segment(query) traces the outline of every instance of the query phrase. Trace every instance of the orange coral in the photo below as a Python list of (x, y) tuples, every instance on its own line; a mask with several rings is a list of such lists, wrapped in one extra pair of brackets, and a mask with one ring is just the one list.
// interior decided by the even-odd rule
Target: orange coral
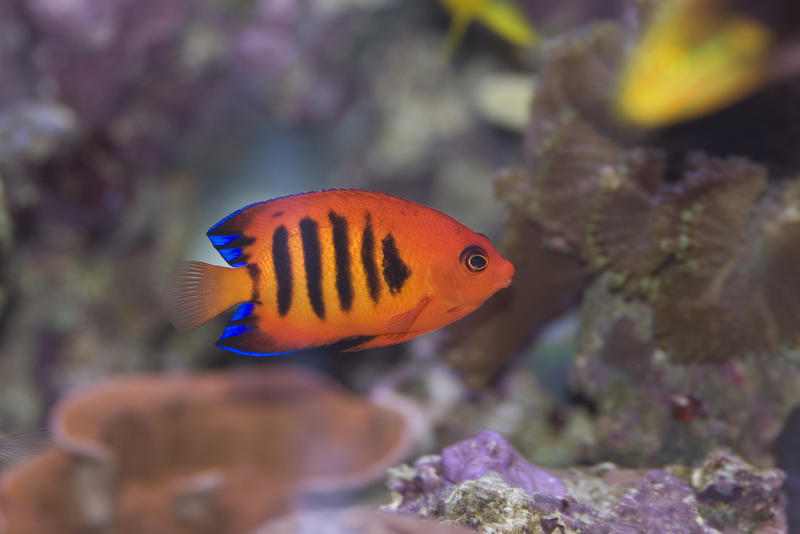
[(303, 496), (364, 486), (380, 477), (386, 468), (407, 455), (411, 442), (406, 418), (395, 410), (371, 404), (339, 390), (317, 375), (283, 367), (244, 374), (205, 374), (182, 377), (135, 377), (113, 381), (64, 399), (54, 411), (52, 427), (56, 448), (13, 470), (4, 478), (0, 491), (0, 507), (7, 529), (15, 534), (57, 532), (113, 531), (122, 533), (189, 532), (237, 533), (247, 531), (267, 518), (290, 510)]

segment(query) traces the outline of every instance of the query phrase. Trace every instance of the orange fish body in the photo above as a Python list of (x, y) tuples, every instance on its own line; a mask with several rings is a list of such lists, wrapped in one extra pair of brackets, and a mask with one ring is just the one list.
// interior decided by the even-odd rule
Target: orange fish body
[(196, 327), (235, 304), (241, 303), (217, 344), (222, 348), (247, 355), (280, 354), (315, 346), (332, 345), (342, 350), (355, 350), (398, 343), (442, 327), (472, 312), (497, 290), (510, 284), (514, 267), (500, 256), (485, 236), (476, 233), (439, 211), (385, 194), (352, 190), (332, 190), (295, 195), (254, 204), (227, 216), (207, 232), (213, 244), (233, 269), (189, 261), (179, 265), (168, 280), (165, 293), (167, 311), (179, 332)]

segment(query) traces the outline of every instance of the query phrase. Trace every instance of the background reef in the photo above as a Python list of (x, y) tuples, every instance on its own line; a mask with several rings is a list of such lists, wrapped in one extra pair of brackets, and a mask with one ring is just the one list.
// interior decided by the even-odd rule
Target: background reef
[[(462, 3), (385, 0), (242, 0), (223, 2), (176, 0), (11, 0), (0, 4), (0, 457), (0, 528), (12, 534), (58, 532), (136, 533), (637, 532), (657, 526), (664, 532), (800, 532), (800, 210), (798, 10), (779, 0), (757, 9), (746, 2), (519, 0), (499, 25), (482, 12), (471, 14), (464, 38), (448, 51), (444, 41)], [(204, 235), (207, 228), (245, 203), (327, 186), (382, 190), (438, 208), (490, 237), (516, 266), (515, 282), (462, 322), (409, 343), (347, 355), (315, 350), (278, 358), (251, 359), (222, 351), (213, 346), (225, 317), (188, 334), (176, 334), (161, 309), (162, 284), (173, 265), (189, 257), (220, 264)], [(744, 95), (685, 120), (643, 125), (621, 114), (620, 82), (648, 32), (669, 20), (659, 4), (702, 14), (718, 34), (745, 24), (769, 35), (769, 48), (751, 61), (766, 75)], [(503, 28), (529, 25), (535, 38), (522, 47)]]

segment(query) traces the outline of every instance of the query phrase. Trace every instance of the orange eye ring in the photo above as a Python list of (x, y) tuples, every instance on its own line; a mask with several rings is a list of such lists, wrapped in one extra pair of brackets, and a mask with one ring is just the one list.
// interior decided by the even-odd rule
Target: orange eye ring
[(470, 246), (463, 250), (460, 256), (461, 262), (469, 271), (475, 273), (483, 271), (488, 265), (488, 256), (485, 250), (477, 246)]

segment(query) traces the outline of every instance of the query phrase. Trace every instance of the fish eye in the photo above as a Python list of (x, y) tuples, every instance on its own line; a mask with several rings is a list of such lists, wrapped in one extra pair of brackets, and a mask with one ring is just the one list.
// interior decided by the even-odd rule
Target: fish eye
[(461, 252), (461, 261), (470, 272), (479, 272), (485, 269), (488, 265), (488, 257), (486, 251), (477, 246), (469, 246)]

